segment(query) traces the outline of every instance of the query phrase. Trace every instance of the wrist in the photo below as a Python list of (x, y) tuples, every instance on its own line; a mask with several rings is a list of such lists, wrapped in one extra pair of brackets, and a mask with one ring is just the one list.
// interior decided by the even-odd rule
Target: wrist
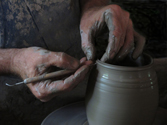
[(99, 7), (105, 6), (110, 4), (110, 0), (97, 0), (99, 1), (95, 0), (81, 0), (80, 4), (81, 6), (81, 10), (82, 14), (86, 11), (90, 9), (90, 8)]
[(21, 49), (15, 49), (13, 52), (13, 56), (12, 56), (10, 65), (11, 69), (10, 67), (10, 72), (18, 75), (22, 75), (19, 73), (21, 73), (20, 68), (21, 70), (21, 66), (23, 66), (24, 60), (23, 58), (25, 57), (21, 55), (23, 55), (23, 52), (24, 48)]
[(0, 74), (3, 73), (14, 73), (13, 66), (14, 68), (13, 59), (14, 59), (16, 54), (18, 53), (19, 49), (0, 49)]

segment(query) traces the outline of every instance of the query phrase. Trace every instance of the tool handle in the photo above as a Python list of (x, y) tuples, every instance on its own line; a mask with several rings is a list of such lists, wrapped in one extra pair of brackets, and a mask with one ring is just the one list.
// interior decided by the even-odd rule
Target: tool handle
[(76, 71), (74, 70), (62, 70), (58, 71), (46, 74), (35, 77), (25, 79), (24, 82), (25, 84), (29, 83), (38, 82), (44, 80), (53, 78), (58, 77), (65, 75), (74, 73)]

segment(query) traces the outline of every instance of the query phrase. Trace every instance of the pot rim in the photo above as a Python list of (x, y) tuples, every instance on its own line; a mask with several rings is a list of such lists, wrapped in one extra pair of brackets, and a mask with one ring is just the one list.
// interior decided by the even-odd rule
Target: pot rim
[(97, 64), (103, 67), (115, 70), (119, 70), (123, 71), (127, 70), (125, 71), (135, 71), (144, 70), (148, 69), (152, 67), (154, 62), (152, 57), (149, 55), (145, 53), (142, 54), (148, 57), (149, 57), (150, 61), (150, 63), (146, 65), (137, 67), (124, 66), (114, 65), (103, 62), (99, 60), (96, 60), (96, 64)]

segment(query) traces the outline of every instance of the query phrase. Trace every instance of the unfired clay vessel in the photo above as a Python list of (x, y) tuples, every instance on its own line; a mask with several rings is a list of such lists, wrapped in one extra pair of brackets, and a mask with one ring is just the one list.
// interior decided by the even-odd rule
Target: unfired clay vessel
[(147, 55), (143, 55), (144, 62), (144, 66), (135, 67), (127, 66), (123, 66), (113, 65), (101, 62), (102, 61), (97, 61), (97, 64), (92, 71), (89, 80), (87, 89), (86, 100), (86, 109), (89, 125), (152, 125), (158, 105), (158, 90), (157, 79), (156, 74), (153, 68), (153, 61), (151, 57)]

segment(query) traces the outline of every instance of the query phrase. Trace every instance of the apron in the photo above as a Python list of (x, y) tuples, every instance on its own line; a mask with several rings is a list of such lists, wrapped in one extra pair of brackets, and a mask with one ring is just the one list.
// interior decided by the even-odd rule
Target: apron
[[(53, 51), (64, 52), (74, 57), (79, 59), (84, 56), (84, 55), (81, 49), (81, 41), (79, 29), (80, 15), (79, 0), (1, 0), (0, 3), (0, 48), (24, 48), (28, 47), (35, 46), (41, 47)], [(36, 99), (25, 85), (22, 85), (14, 87), (7, 87), (4, 83), (12, 83), (19, 82), (22, 80), (12, 75), (10, 76), (0, 76), (0, 124), (14, 124), (33, 124), (32, 120), (36, 124), (40, 124), (45, 117), (51, 112), (56, 109), (64, 105), (83, 99), (85, 92), (86, 86), (85, 82), (78, 85), (75, 89), (70, 92), (57, 96), (47, 103), (43, 103)], [(18, 120), (14, 119), (16, 116)]]

